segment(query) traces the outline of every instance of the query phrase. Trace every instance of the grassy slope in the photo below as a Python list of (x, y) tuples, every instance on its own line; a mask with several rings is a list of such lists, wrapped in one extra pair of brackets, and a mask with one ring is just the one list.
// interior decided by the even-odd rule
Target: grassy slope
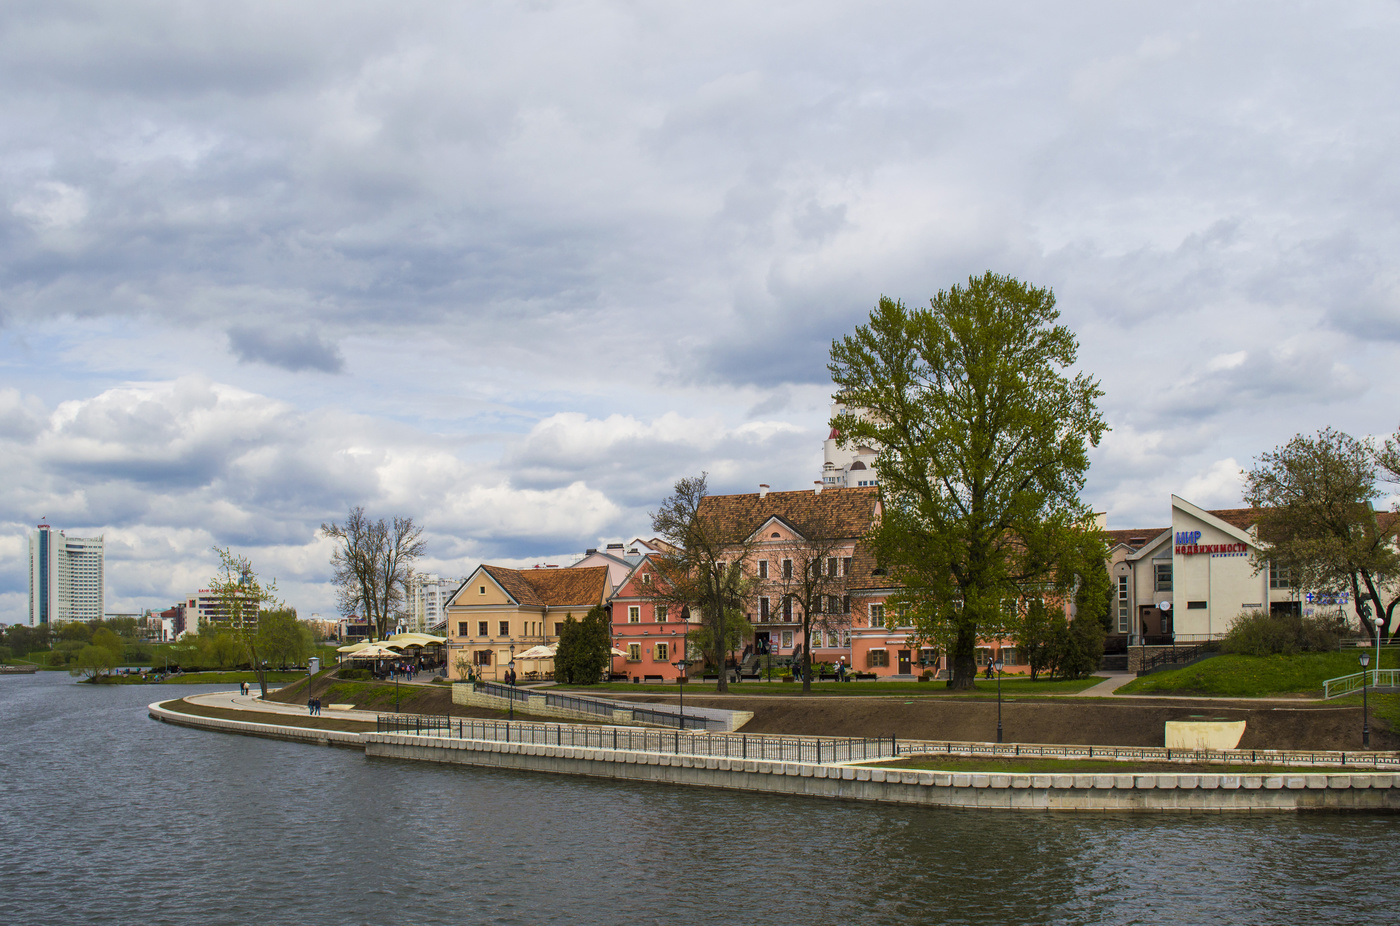
[[(932, 695), (946, 697), (996, 697), (997, 681), (978, 678), (974, 692), (955, 692), (948, 690), (943, 682), (814, 682), (811, 687), (813, 694), (836, 694), (848, 696), (887, 696)], [(1001, 679), (1002, 696), (1018, 698), (1030, 696), (1076, 693), (1103, 681), (1102, 676), (1079, 680), (1039, 680), (1032, 682), (1025, 678)], [(594, 692), (677, 694), (676, 684), (648, 685), (625, 683), (609, 683), (590, 686), (557, 686), (556, 690), (577, 691), (581, 693)], [(803, 689), (800, 683), (777, 683), (747, 681), (729, 686), (729, 694), (749, 696), (773, 695), (784, 696), (799, 695)], [(691, 683), (685, 685), (686, 695), (714, 695), (717, 687), (714, 683)]]
[[(1161, 671), (1138, 679), (1119, 689), (1118, 694), (1147, 693), (1161, 694), (1165, 693), (1239, 697), (1260, 697), (1298, 695), (1320, 695), (1325, 680), (1360, 672), (1356, 650), (1339, 652), (1305, 653), (1289, 656), (1253, 656), (1221, 655), (1182, 669)], [(1397, 653), (1383, 653), (1382, 668), (1396, 668)]]

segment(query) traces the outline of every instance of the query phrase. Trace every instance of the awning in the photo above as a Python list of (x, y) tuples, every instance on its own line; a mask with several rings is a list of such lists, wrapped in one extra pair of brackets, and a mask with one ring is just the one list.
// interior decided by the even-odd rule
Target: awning
[(372, 644), (352, 654), (351, 659), (394, 659), (403, 657), (402, 653), (387, 646), (376, 644)]

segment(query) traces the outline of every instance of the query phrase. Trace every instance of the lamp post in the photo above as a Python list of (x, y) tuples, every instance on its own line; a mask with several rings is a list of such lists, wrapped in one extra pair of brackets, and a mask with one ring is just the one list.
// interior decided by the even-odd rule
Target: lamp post
[(1002, 709), (1002, 697), (1000, 683), (1003, 662), (999, 661), (994, 661), (993, 665), (997, 678), (998, 711), (997, 732), (997, 743), (1001, 744), (1003, 740)]
[(509, 714), (508, 719), (513, 721), (513, 714), (515, 675), (514, 644), (510, 644), (510, 658), (508, 662), (508, 682), (512, 689), (509, 699), (508, 708)]
[(1363, 748), (1369, 748), (1369, 722), (1367, 704), (1367, 692), (1368, 674), (1367, 670), (1370, 660), (1369, 652), (1362, 652), (1359, 657), (1363, 679), (1363, 721), (1362, 742)]
[(680, 727), (684, 731), (684, 710), (683, 699), (685, 687), (685, 674), (689, 664), (687, 660), (681, 659), (672, 664), (682, 673), (678, 679), (678, 684), (680, 695), (679, 709)]

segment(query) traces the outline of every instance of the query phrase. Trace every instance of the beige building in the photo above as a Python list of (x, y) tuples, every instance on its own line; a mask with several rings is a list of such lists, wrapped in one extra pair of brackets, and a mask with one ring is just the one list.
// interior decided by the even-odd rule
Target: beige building
[[(452, 677), (462, 677), (457, 667), (458, 657), (464, 652), (475, 671), (486, 678), (502, 679), (514, 653), (557, 642), (560, 627), (568, 615), (581, 620), (593, 606), (606, 604), (611, 587), (606, 566), (520, 570), (483, 564), (460, 586), (447, 605), (448, 666)], [(517, 665), (517, 671), (523, 673), (532, 667)], [(550, 667), (547, 663), (537, 666), (541, 671)]]

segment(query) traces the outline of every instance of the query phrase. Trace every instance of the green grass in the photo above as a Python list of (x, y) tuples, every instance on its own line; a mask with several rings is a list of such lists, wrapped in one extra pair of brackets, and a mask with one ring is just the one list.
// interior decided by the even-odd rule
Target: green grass
[[(814, 682), (811, 686), (812, 693), (851, 696), (896, 696), (925, 695), (943, 697), (996, 697), (997, 681), (979, 678), (972, 692), (949, 691), (943, 681), (918, 682)], [(1001, 684), (1002, 697), (1017, 698), (1077, 693), (1104, 680), (1101, 676), (1078, 680), (1039, 680), (1032, 682), (1025, 678), (1003, 678)], [(652, 685), (615, 682), (590, 686), (557, 686), (556, 690), (587, 692), (645, 693), (676, 694), (679, 686), (674, 684)], [(802, 683), (779, 683), (775, 679), (773, 683), (748, 681), (729, 685), (729, 694), (751, 696), (789, 696), (802, 693)], [(689, 682), (684, 687), (687, 695), (713, 695), (718, 688), (714, 682), (705, 683)]]
[[(1165, 693), (1230, 697), (1260, 697), (1298, 695), (1320, 695), (1325, 680), (1359, 672), (1358, 651), (1349, 649), (1341, 652), (1305, 653), (1294, 655), (1258, 656), (1221, 655), (1182, 669), (1166, 670), (1142, 677), (1118, 689), (1119, 694), (1148, 693)], [(1384, 652), (1381, 668), (1397, 668), (1397, 653)]]

